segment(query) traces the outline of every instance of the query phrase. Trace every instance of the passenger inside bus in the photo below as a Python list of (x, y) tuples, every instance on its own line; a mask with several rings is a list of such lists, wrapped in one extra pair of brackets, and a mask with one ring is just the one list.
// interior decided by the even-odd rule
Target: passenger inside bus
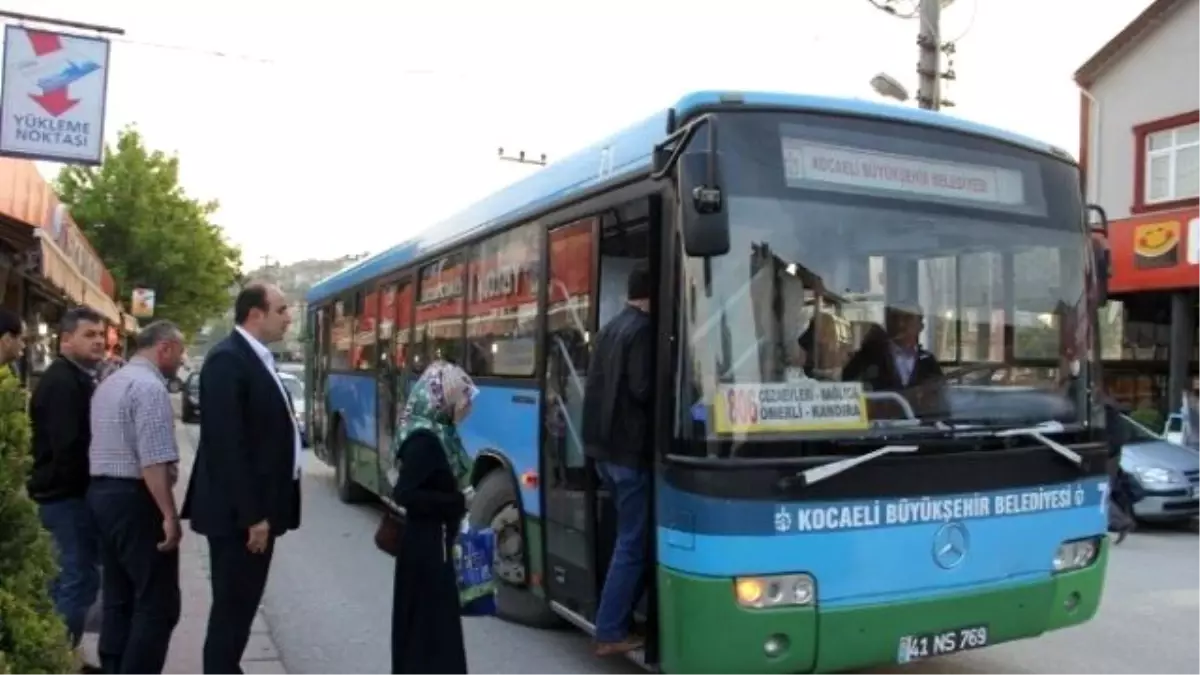
[(936, 411), (940, 398), (940, 389), (945, 380), (943, 371), (935, 355), (920, 344), (919, 340), (924, 327), (923, 310), (915, 305), (893, 305), (885, 308), (885, 327), (873, 326), (864, 337), (859, 349), (842, 371), (842, 381), (862, 381), (869, 391), (889, 391), (903, 394), (918, 412), (926, 414)]
[(860, 348), (843, 370), (843, 380), (859, 380), (875, 391), (901, 391), (942, 380), (943, 373), (935, 355), (920, 344), (919, 339), (924, 327), (923, 311), (917, 306), (890, 306), (885, 309), (885, 326), (882, 330), (870, 330), (863, 340)]

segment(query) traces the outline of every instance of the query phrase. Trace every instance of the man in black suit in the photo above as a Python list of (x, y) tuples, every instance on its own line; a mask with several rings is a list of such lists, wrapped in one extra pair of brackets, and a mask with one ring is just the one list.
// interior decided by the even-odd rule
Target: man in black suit
[(935, 355), (922, 347), (918, 341), (925, 326), (922, 309), (914, 305), (889, 305), (885, 310), (885, 328), (872, 330), (863, 339), (860, 348), (843, 369), (841, 378), (845, 381), (862, 381), (870, 391), (890, 391), (900, 393), (908, 399), (918, 414), (931, 414), (940, 412), (940, 399), (944, 375)]
[(209, 538), (213, 600), (203, 653), (204, 673), (241, 673), (240, 663), (267, 580), (275, 539), (300, 525), (301, 443), (290, 398), (277, 375), (274, 359), (266, 346), (283, 338), (291, 321), (286, 300), (276, 286), (258, 283), (246, 286), (235, 299), (235, 330), (207, 353), (200, 374), (201, 425), (199, 443), (182, 514), (194, 531)]

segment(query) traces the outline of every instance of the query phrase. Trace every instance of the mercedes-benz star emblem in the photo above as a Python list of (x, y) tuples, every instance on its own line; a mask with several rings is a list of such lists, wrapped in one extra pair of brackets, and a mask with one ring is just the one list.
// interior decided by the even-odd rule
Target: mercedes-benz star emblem
[(938, 566), (944, 569), (951, 569), (962, 563), (967, 554), (969, 546), (969, 537), (967, 529), (961, 522), (953, 521), (946, 523), (939, 528), (935, 534), (933, 542), (933, 559)]

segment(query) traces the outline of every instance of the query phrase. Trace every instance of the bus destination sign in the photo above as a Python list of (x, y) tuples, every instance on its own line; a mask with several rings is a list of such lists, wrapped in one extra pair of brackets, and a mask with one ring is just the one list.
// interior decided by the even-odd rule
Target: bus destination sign
[(720, 386), (714, 403), (715, 427), (719, 433), (764, 433), (824, 430), (844, 430), (865, 429), (869, 425), (862, 384), (857, 382), (823, 382), (815, 380), (791, 381), (793, 382), (732, 384)]

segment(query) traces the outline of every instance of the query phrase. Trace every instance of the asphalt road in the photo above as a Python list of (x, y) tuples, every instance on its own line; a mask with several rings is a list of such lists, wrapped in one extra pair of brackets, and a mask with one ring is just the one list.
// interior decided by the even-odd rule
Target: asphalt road
[[(389, 670), (389, 630), (392, 584), (392, 561), (375, 551), (372, 539), (379, 513), (370, 506), (345, 506), (336, 499), (332, 471), (308, 454), (304, 487), (303, 528), (279, 540), (264, 604), (266, 614), (286, 668), (292, 673), (377, 673)], [(975, 653), (879, 672), (992, 673), (1196, 673), (1200, 657), (1200, 592), (1197, 573), (1200, 563), (1196, 532), (1189, 530), (1157, 530), (1135, 534), (1114, 550), (1101, 612), (1091, 623), (1034, 640), (998, 646)], [(466, 619), (467, 651), (472, 672), (517, 673), (613, 673), (638, 672), (633, 664), (621, 659), (597, 660), (590, 654), (587, 638), (574, 630), (540, 631), (514, 626), (495, 619)]]

